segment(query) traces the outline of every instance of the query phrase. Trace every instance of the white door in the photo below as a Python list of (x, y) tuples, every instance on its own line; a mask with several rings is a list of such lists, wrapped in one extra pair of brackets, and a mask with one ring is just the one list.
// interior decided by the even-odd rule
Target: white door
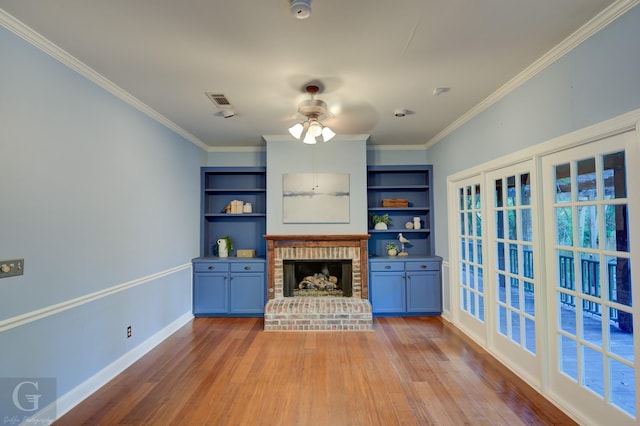
[(491, 188), (487, 208), (488, 220), (488, 233), (491, 237), (491, 246), (488, 251), (492, 288), (491, 287), (492, 315), (490, 341), (490, 346), (502, 355), (503, 359), (521, 374), (527, 376), (530, 382), (541, 386), (541, 366), (538, 353), (539, 332), (537, 307), (540, 303), (540, 280), (535, 272), (538, 261), (536, 234), (537, 228), (536, 214), (538, 207), (535, 190), (534, 162), (531, 160), (487, 173), (486, 179), (487, 186)]
[(637, 287), (640, 283), (638, 272), (640, 239), (638, 200), (638, 136), (630, 132), (542, 157), (542, 167), (545, 214), (547, 308), (549, 315), (549, 390), (569, 405), (580, 406), (594, 424), (636, 424), (638, 388), (636, 362), (638, 343), (633, 330), (638, 327), (638, 308), (632, 302), (640, 297)]
[(456, 209), (456, 242), (451, 242), (457, 246), (456, 267), (456, 284), (458, 296), (453, 306), (457, 306), (457, 317), (461, 326), (468, 332), (474, 335), (476, 339), (486, 342), (485, 305), (485, 281), (483, 257), (484, 246), (483, 241), (484, 237), (482, 217), (483, 197), (481, 178), (480, 176), (456, 182), (454, 190)]

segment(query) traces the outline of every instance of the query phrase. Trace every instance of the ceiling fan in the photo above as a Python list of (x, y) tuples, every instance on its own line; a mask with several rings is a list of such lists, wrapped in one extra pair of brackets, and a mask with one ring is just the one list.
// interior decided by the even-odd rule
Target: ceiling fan
[(303, 122), (297, 123), (288, 129), (291, 135), (307, 144), (314, 144), (319, 141), (326, 142), (333, 138), (336, 134), (328, 127), (322, 124), (320, 120), (331, 116), (326, 103), (324, 101), (314, 98), (316, 94), (320, 91), (320, 86), (315, 84), (309, 84), (305, 86), (305, 91), (309, 94), (311, 98), (300, 103), (298, 107), (298, 113), (306, 118)]

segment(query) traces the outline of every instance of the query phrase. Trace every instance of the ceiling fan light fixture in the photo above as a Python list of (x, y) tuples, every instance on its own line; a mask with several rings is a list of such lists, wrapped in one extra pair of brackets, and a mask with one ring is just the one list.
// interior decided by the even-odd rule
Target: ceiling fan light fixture
[(288, 130), (291, 135), (296, 139), (300, 139), (303, 131), (304, 130), (304, 126), (300, 123), (296, 123), (296, 124), (289, 128)]
[(316, 120), (318, 119), (311, 119), (309, 122), (308, 134), (315, 138), (321, 135), (323, 130), (323, 126)]
[(301, 102), (298, 107), (298, 113), (307, 119), (301, 123), (295, 124), (288, 129), (290, 134), (295, 138), (302, 141), (307, 144), (315, 144), (319, 138), (324, 142), (331, 140), (336, 134), (332, 130), (321, 123), (320, 118), (330, 116), (326, 103), (322, 100), (314, 99), (314, 95), (319, 92), (319, 87), (315, 85), (307, 85), (306, 90), (312, 98)]
[(324, 142), (327, 142), (333, 138), (336, 134), (330, 128), (325, 126), (322, 130), (322, 134)]
[(311, 135), (311, 134), (307, 132), (307, 133), (303, 139), (302, 138), (303, 143), (308, 144), (315, 144), (316, 142), (316, 138)]

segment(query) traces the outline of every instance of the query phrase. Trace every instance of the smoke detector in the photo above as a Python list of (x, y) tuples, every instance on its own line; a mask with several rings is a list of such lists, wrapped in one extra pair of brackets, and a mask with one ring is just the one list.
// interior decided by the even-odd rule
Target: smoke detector
[(311, 0), (291, 0), (291, 4), (290, 9), (292, 15), (299, 19), (305, 19), (309, 17), (311, 13), (311, 6), (310, 4)]
[(394, 116), (400, 118), (400, 117), (404, 117), (406, 116), (408, 112), (406, 109), (402, 108), (396, 108), (394, 111)]

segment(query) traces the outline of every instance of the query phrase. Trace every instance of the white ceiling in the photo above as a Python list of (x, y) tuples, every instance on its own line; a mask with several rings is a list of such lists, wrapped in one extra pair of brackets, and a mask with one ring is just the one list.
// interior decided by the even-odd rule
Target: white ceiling
[[(26, 25), (170, 121), (193, 141), (213, 147), (253, 147), (263, 145), (262, 135), (287, 134), (300, 101), (307, 98), (301, 90), (307, 81), (321, 80), (325, 91), (316, 97), (327, 102), (335, 116), (326, 122), (339, 134), (371, 134), (370, 145), (424, 145), (615, 1), (609, 0), (312, 0), (312, 15), (304, 21), (290, 15), (290, 0), (54, 0), (0, 0), (0, 9)], [(224, 93), (238, 114), (232, 118), (223, 118), (204, 92)], [(413, 112), (402, 119), (394, 117), (393, 110), (400, 107)], [(437, 96), (431, 95), (435, 87), (450, 87), (450, 92)]]

